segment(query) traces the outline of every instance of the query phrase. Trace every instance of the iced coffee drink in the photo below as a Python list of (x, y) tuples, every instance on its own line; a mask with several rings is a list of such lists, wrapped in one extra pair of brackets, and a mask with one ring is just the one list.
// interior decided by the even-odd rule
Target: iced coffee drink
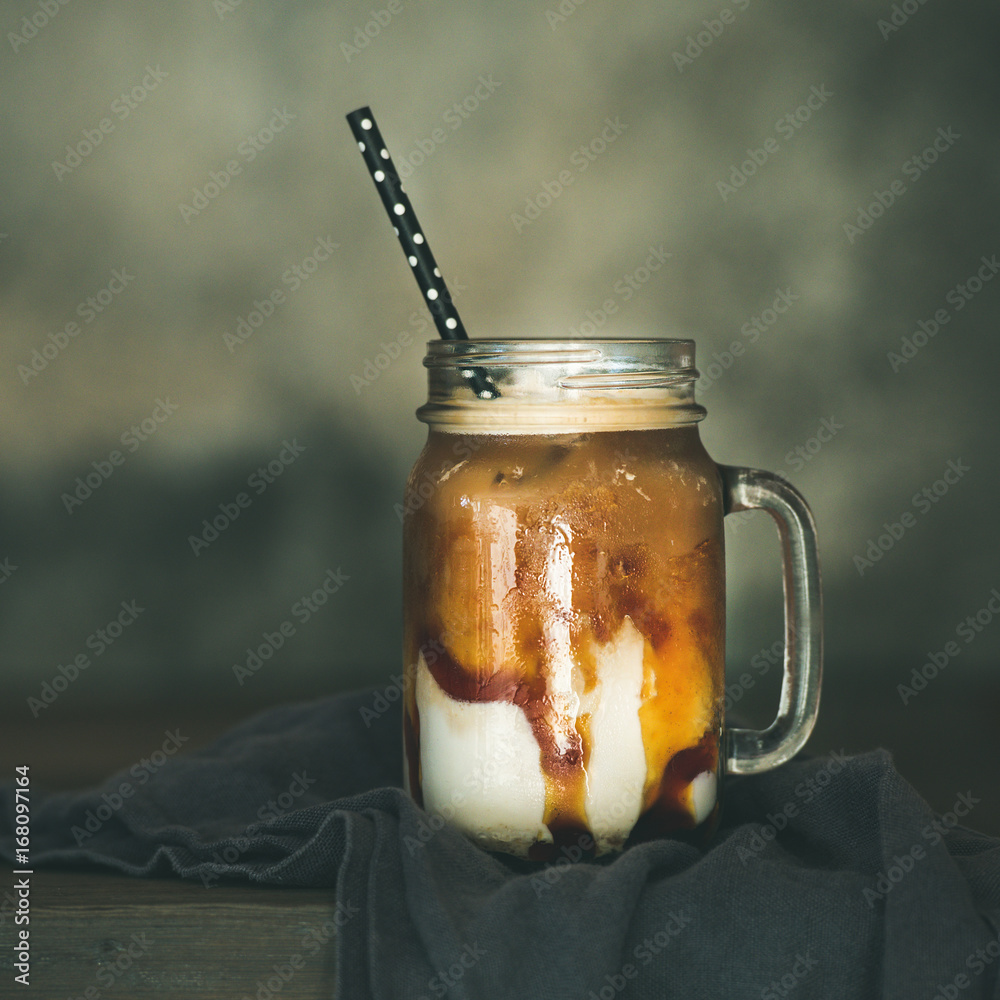
[[(694, 344), (680, 340), (434, 342), (428, 345), (429, 398), (417, 414), (431, 429), (399, 507), (404, 531), (404, 782), (418, 804), (460, 828), (484, 847), (544, 860), (571, 846), (603, 855), (640, 838), (669, 834), (705, 839), (718, 819), (720, 775), (759, 773), (789, 760), (806, 741), (817, 714), (821, 665), (821, 607), (814, 527), (807, 505), (790, 484), (768, 472), (714, 464), (700, 442), (697, 425), (706, 413), (694, 400)], [(768, 730), (723, 729), (725, 580), (722, 524), (725, 512), (767, 507), (779, 526), (786, 594), (786, 656), (781, 707)]]
[[(404, 782), (417, 803), (458, 826), (486, 847), (538, 859), (571, 845), (600, 854), (622, 847), (630, 837), (708, 830), (718, 816), (719, 775), (759, 773), (789, 760), (804, 744), (816, 718), (821, 668), (821, 604), (815, 527), (805, 501), (790, 484), (766, 471), (713, 464), (700, 444), (696, 425), (706, 414), (694, 399), (694, 342), (680, 339), (469, 339), (368, 106), (346, 116), (442, 340), (427, 344), (428, 401), (417, 413), (431, 429), (399, 509), (404, 525)], [(767, 508), (779, 526), (785, 594), (786, 652), (779, 713), (767, 730), (723, 729), (724, 617), (723, 517), (727, 512)]]
[(485, 846), (532, 857), (588, 834), (600, 853), (622, 847), (637, 822), (655, 832), (692, 829), (710, 818), (715, 807), (723, 683), (724, 583), (719, 474), (700, 444), (695, 427), (652, 430), (526, 435), (460, 435), (433, 432), (408, 485), (411, 497), (429, 496), (407, 512), (405, 577), (407, 694), (405, 728), (408, 784), (417, 801), (472, 833)]

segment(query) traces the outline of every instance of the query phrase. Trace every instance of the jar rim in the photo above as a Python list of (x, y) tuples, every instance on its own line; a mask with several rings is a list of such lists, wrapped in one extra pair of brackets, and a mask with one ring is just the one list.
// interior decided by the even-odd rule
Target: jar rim
[[(436, 340), (428, 342), (423, 364), (428, 369), (429, 401), (417, 411), (418, 418), (438, 428), (477, 426), (500, 434), (506, 428), (571, 426), (585, 428), (660, 427), (699, 422), (706, 411), (694, 402), (693, 387), (700, 374), (694, 366), (695, 341), (687, 338), (618, 338), (513, 337), (482, 340)], [(489, 378), (498, 390), (494, 398), (480, 398), (471, 386), (469, 376), (476, 371)]]
[(687, 338), (575, 338), (553, 337), (492, 337), (487, 339), (435, 340), (427, 342), (423, 363), (427, 368), (446, 367), (458, 362), (465, 364), (475, 363), (477, 367), (506, 366), (528, 364), (592, 364), (598, 362), (626, 362), (680, 371), (694, 369), (695, 341)]

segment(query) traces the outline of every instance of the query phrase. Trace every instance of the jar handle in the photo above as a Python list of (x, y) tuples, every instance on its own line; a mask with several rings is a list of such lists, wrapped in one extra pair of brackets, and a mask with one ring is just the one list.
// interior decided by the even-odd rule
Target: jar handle
[(773, 473), (741, 467), (719, 466), (723, 489), (724, 514), (758, 508), (767, 510), (775, 519), (781, 543), (784, 599), (784, 670), (778, 713), (769, 727), (762, 731), (727, 727), (727, 772), (733, 774), (752, 774), (767, 771), (791, 759), (805, 744), (814, 726), (819, 706), (822, 668), (822, 602), (815, 522), (804, 498), (787, 480)]

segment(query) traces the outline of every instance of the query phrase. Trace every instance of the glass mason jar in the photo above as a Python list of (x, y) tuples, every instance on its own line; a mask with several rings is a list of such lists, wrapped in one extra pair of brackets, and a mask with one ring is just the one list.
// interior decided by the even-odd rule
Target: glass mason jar
[[(767, 472), (715, 465), (700, 441), (697, 425), (707, 412), (694, 401), (694, 342), (687, 340), (544, 340), (432, 341), (428, 346), (429, 398), (417, 416), (429, 425), (428, 439), (407, 483), (404, 506), (404, 773), (407, 790), (423, 808), (453, 823), (486, 848), (542, 860), (569, 846), (596, 855), (620, 849), (629, 841), (663, 834), (709, 836), (718, 818), (722, 775), (765, 771), (791, 758), (807, 740), (818, 710), (821, 664), (821, 600), (814, 523), (804, 500), (788, 482)], [(775, 516), (782, 544), (785, 599), (785, 663), (779, 714), (766, 731), (724, 727), (725, 573), (723, 519), (728, 512), (762, 507)]]

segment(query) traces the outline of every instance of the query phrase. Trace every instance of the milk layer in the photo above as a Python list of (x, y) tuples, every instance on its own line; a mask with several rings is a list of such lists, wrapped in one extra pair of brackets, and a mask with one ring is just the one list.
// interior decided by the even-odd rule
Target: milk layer
[[(425, 809), (446, 817), (486, 847), (525, 856), (532, 844), (554, 839), (545, 824), (546, 786), (539, 745), (522, 708), (509, 702), (469, 702), (452, 699), (438, 684), (421, 654), (417, 665), (415, 698), (419, 715), (421, 785)], [(593, 643), (597, 682), (585, 693), (582, 677), (575, 677), (572, 720), (588, 733), (584, 809), (598, 855), (621, 848), (641, 813), (648, 770), (639, 713), (642, 702), (645, 639), (627, 616), (619, 629), (606, 644)], [(716, 775), (706, 772), (695, 777), (686, 790), (685, 805), (697, 825), (715, 808)]]

